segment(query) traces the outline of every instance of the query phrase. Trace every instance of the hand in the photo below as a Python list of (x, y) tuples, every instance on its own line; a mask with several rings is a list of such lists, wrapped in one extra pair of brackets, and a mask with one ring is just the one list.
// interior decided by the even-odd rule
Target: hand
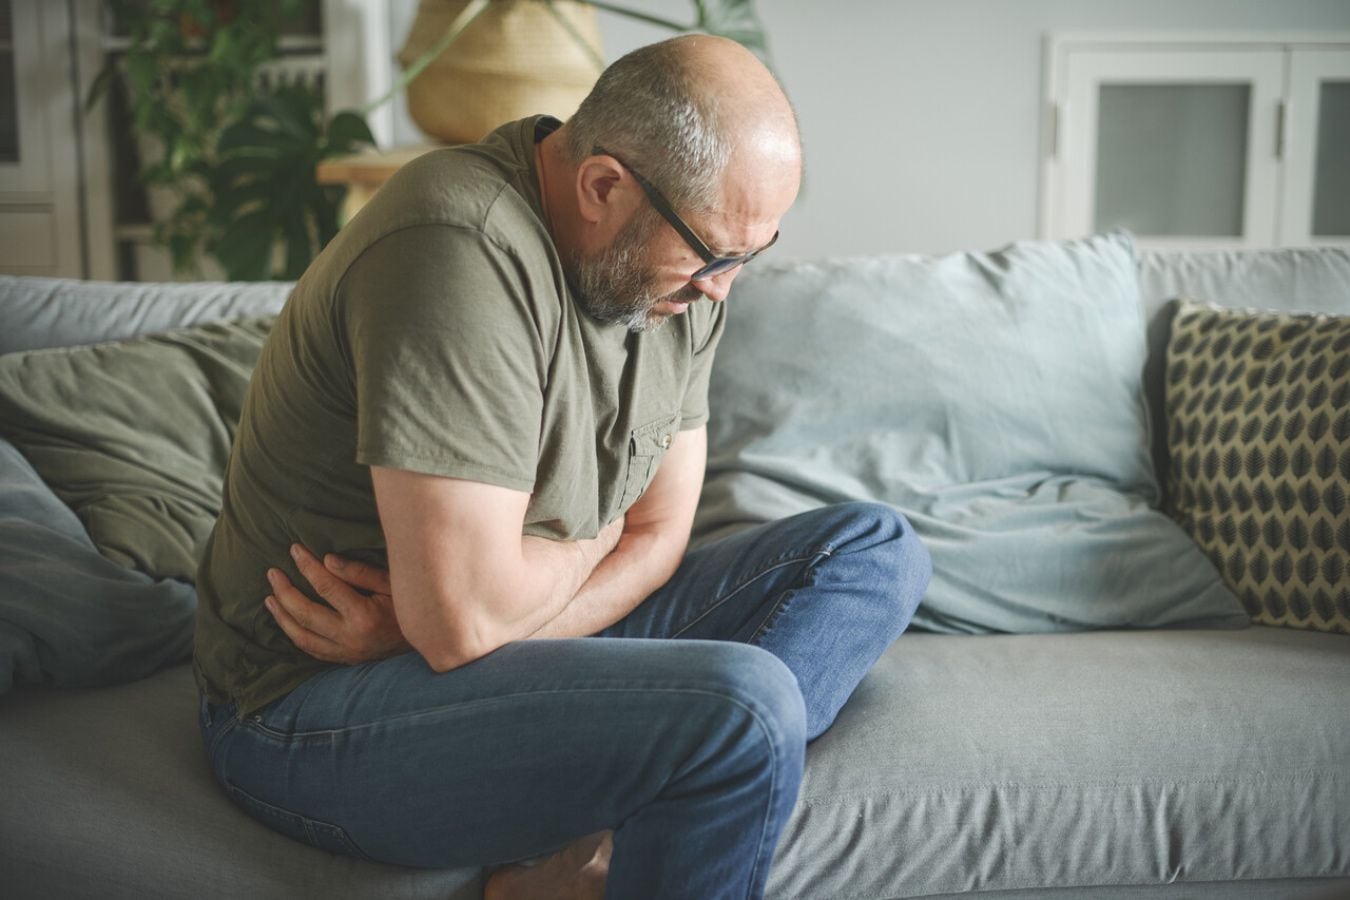
[(292, 546), (292, 555), (300, 572), (331, 608), (312, 601), (293, 585), (281, 569), (269, 569), (267, 574), (274, 593), (265, 599), (265, 604), (281, 628), (298, 648), (321, 661), (350, 665), (391, 656), (411, 649), (401, 631), (393, 607), (388, 571), (328, 553), (322, 563), (305, 548), (297, 544)]

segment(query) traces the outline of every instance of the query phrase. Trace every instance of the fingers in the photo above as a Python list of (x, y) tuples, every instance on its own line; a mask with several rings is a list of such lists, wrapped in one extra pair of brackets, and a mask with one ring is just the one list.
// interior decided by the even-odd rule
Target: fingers
[[(265, 605), (289, 639), (302, 651), (323, 661), (341, 663), (346, 661), (344, 649), (333, 641), (304, 626), (274, 594), (265, 598)], [(305, 598), (304, 603), (314, 606)]]
[(273, 591), (273, 597), (294, 622), (306, 630), (325, 636), (332, 634), (340, 624), (340, 616), (332, 610), (312, 601), (293, 585), (282, 570), (274, 568), (268, 570), (267, 575)]
[(337, 577), (351, 585), (366, 591), (387, 595), (391, 593), (389, 574), (387, 570), (361, 562), (344, 558), (336, 554), (328, 553), (323, 560), (324, 567)]
[(347, 614), (360, 598), (349, 584), (329, 571), (308, 549), (299, 544), (292, 544), (290, 553), (300, 572), (315, 590), (340, 613)]

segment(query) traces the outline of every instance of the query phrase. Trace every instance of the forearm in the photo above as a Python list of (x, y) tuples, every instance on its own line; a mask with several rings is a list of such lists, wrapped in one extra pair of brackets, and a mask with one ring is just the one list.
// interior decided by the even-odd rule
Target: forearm
[[(447, 576), (441, 583), (443, 602), (412, 609), (423, 614), (421, 620), (403, 613), (395, 599), (395, 610), (403, 635), (436, 671), (445, 671), (470, 663), (510, 642), (526, 638), (563, 609), (619, 539), (623, 523), (621, 518), (591, 540), (557, 541), (531, 536), (518, 537), (520, 551), (486, 569), (495, 577), (454, 579)], [(391, 582), (396, 599), (400, 589), (397, 571), (392, 572)]]
[(606, 551), (614, 545), (612, 540), (606, 545), (601, 538), (588, 541), (556, 541), (527, 535), (522, 541), (522, 574), (526, 587), (519, 598), (519, 612), (507, 626), (502, 643), (529, 637), (550, 621), (563, 613), (583, 587), (612, 554)]
[(625, 533), (616, 548), (600, 562), (572, 599), (526, 639), (583, 637), (594, 634), (623, 619), (672, 576), (682, 560), (687, 544), (688, 533), (678, 534), (641, 531)]

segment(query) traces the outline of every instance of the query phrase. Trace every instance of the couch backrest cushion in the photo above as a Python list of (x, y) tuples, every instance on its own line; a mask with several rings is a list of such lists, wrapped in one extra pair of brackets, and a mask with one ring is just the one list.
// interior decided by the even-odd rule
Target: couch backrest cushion
[(1328, 247), (1233, 251), (1174, 252), (1148, 251), (1139, 253), (1139, 277), (1141, 296), (1148, 319), (1156, 315), (1169, 300), (1182, 297), (1232, 308), (1244, 308), (1293, 312), (1319, 312), (1350, 315), (1350, 249)]
[(1240, 608), (1203, 555), (1175, 524), (1148, 506), (1158, 493), (1148, 448), (1140, 379), (1146, 349), (1132, 241), (1123, 234), (1070, 242), (1016, 244), (1000, 252), (929, 257), (902, 256), (770, 266), (747, 270), (738, 282), (712, 377), (709, 471), (695, 532), (700, 540), (831, 501), (866, 498), (892, 503), (907, 513), (934, 555), (934, 580), (916, 622), (946, 630), (1019, 631), (1242, 620)]
[(117, 340), (152, 332), (165, 331), (205, 322), (271, 314), (280, 310), (293, 285), (283, 282), (237, 283), (114, 283), (26, 277), (0, 276), (0, 353)]

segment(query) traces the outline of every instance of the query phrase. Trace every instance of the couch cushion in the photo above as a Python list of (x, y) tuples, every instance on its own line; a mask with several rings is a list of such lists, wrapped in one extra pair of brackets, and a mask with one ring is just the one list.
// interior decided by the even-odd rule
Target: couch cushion
[(1018, 244), (998, 253), (783, 264), (747, 270), (740, 280), (711, 381), (708, 474), (695, 528), (698, 541), (833, 501), (880, 500), (902, 508), (932, 552), (935, 576), (915, 624), (936, 630), (1026, 632), (1134, 625), (1242, 623), (1241, 609), (1206, 558), (1174, 523), (1149, 505), (1158, 496), (1146, 440), (1140, 381), (1145, 345), (1131, 241), (1116, 235), (1074, 242)]
[(359, 861), (321, 851), (277, 834), (232, 805), (211, 777), (196, 724), (197, 697), (189, 666), (183, 664), (131, 685), (88, 691), (17, 690), (0, 700), (0, 794), (0, 870), (4, 871), (6, 897), (267, 898), (438, 898), (442, 900), (476, 900), (481, 896), (480, 869), (420, 870)]
[(830, 730), (808, 747), (806, 772), (795, 811), (784, 832), (769, 882), (768, 896), (894, 898), (973, 891), (1350, 876), (1346, 837), (1350, 832), (1350, 638), (1261, 626), (1235, 631), (1173, 631), (970, 637), (912, 634), (900, 638), (865, 678)]
[(99, 282), (0, 275), (0, 320), (6, 324), (0, 331), (0, 353), (125, 339), (140, 334), (169, 330), (211, 321), (274, 314), (280, 310), (293, 285), (286, 282), (235, 283), (198, 282), (192, 283), (151, 283)]
[(224, 468), (237, 425), (248, 380), (273, 316), (230, 323), (212, 323), (183, 330), (88, 346), (29, 351), (0, 355), (0, 435), (17, 445), (48, 485), (76, 512), (101, 553), (120, 564), (154, 576), (193, 582), (200, 550), (219, 512)]
[(1139, 254), (1140, 295), (1148, 321), (1149, 352), (1144, 381), (1153, 435), (1152, 453), (1158, 474), (1168, 472), (1163, 380), (1167, 344), (1176, 300), (1182, 298), (1234, 308), (1350, 314), (1350, 248), (1322, 247), (1232, 251), (1152, 251)]
[(73, 512), (57, 498), (13, 445), (0, 439), (0, 695), (14, 684), (50, 683), (65, 686), (105, 685), (138, 679), (190, 655), (196, 596), (191, 586), (174, 580), (157, 580), (117, 565), (100, 555)]
[(1297, 312), (1315, 312), (1350, 314), (1350, 249), (1327, 247), (1229, 251), (1148, 251), (1139, 254), (1139, 280), (1141, 297), (1147, 318), (1155, 317), (1169, 300), (1183, 297), (1233, 308), (1248, 308)]
[(1168, 351), (1166, 402), (1168, 417), (1171, 508), (1175, 517), (1208, 553), (1256, 622), (1350, 633), (1350, 399), (1350, 317), (1240, 312), (1207, 305), (1184, 303), (1174, 321)]

